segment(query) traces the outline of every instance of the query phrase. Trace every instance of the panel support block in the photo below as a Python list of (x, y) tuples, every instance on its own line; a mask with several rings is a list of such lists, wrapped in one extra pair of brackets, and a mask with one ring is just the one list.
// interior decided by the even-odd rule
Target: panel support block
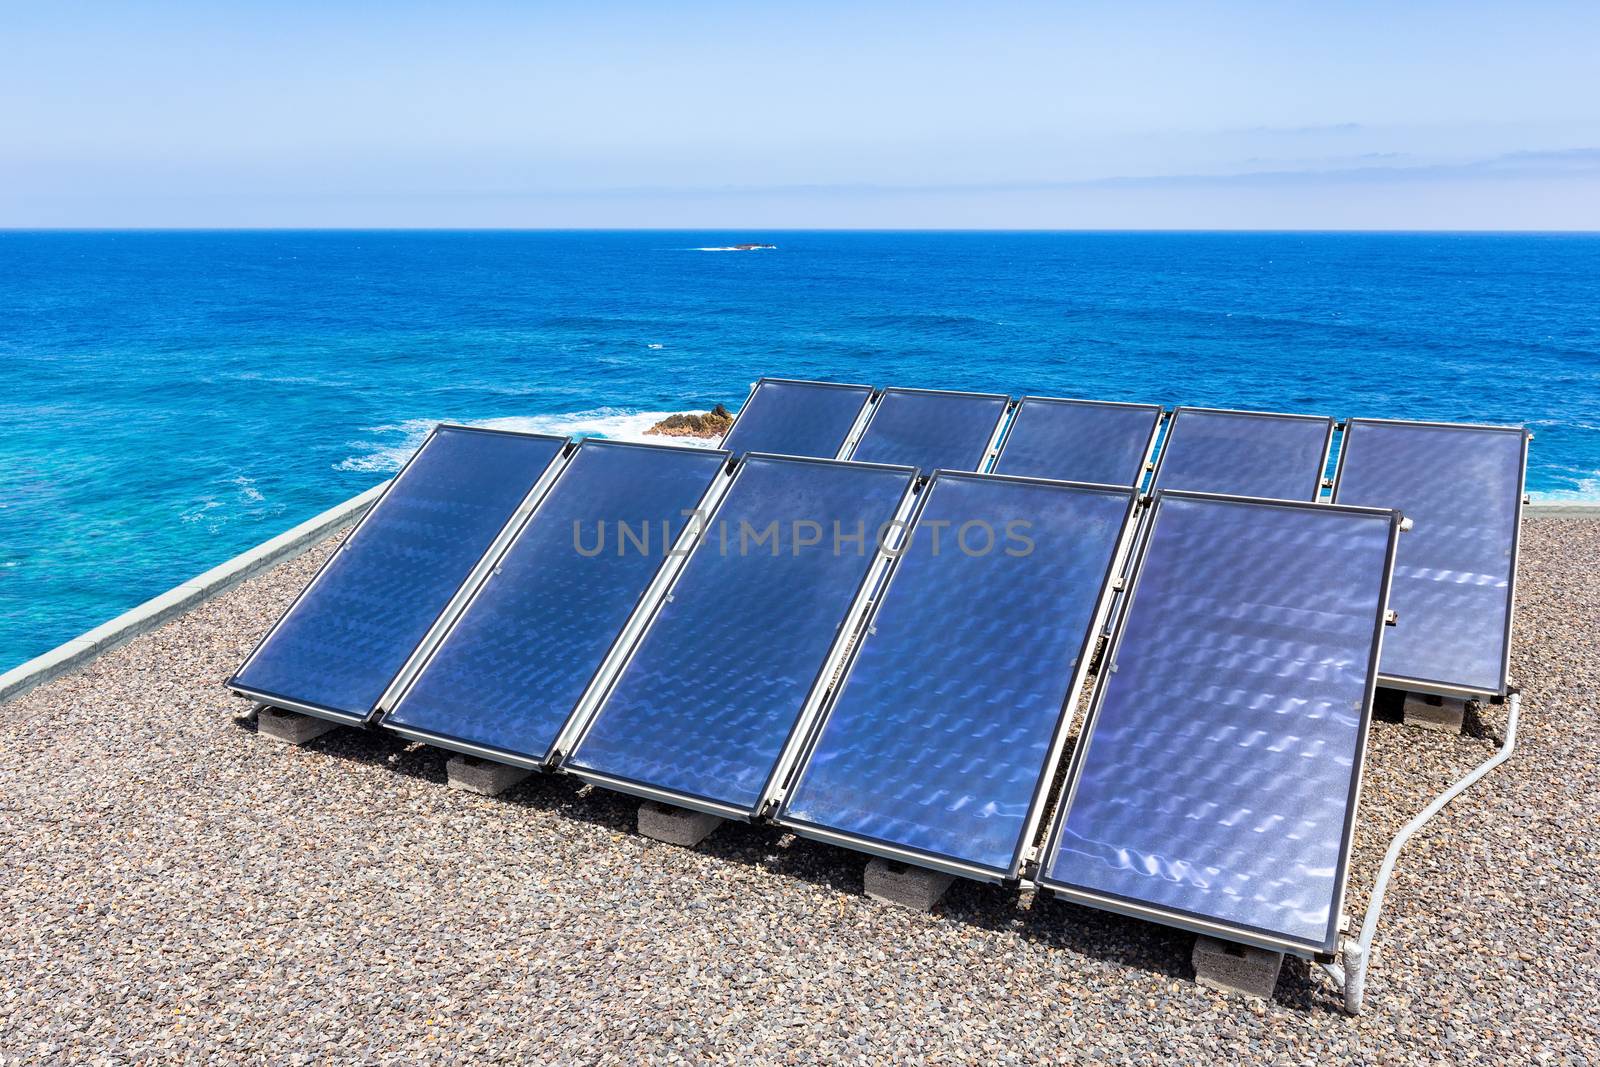
[(258, 733), (263, 736), (293, 745), (303, 745), (335, 729), (338, 724), (326, 719), (268, 706), (261, 708), (257, 718)]
[(1408, 693), (1404, 697), (1403, 720), (1405, 725), (1431, 730), (1456, 734), (1461, 733), (1465, 724), (1467, 701), (1459, 699)]
[(1208, 988), (1255, 998), (1270, 999), (1275, 989), (1284, 957), (1283, 953), (1200, 935), (1196, 939), (1192, 957), (1197, 983)]
[(867, 896), (878, 901), (920, 911), (930, 911), (954, 881), (954, 875), (874, 857), (866, 866), (864, 876), (864, 891)]
[(449, 759), (446, 769), (448, 787), (485, 796), (495, 796), (527, 779), (532, 773), (529, 769), (458, 754)]
[(638, 831), (645, 837), (683, 847), (694, 847), (716, 830), (725, 821), (719, 816), (663, 804), (653, 801), (644, 801), (638, 809)]

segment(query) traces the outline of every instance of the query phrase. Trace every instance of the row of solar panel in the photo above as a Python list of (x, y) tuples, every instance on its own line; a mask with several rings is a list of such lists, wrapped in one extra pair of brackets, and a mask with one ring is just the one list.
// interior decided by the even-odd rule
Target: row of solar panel
[[(723, 453), (586, 440), (565, 457), (563, 442), (445, 426), (435, 434), (231, 683), (265, 702), (383, 726), (433, 743), (517, 764), (555, 766), (612, 788), (738, 818), (769, 816), (800, 833), (982, 879), (1015, 878), (1027, 862), (1139, 503), (1135, 489), (939, 471), (919, 496), (914, 468), (752, 455), (726, 477)], [(1161, 493), (1089, 737), (1038, 878), (1065, 895), (1312, 952), (1332, 937), (1387, 579), (1393, 512)], [(643, 553), (576, 537), (624, 514), (656, 547)], [(762, 531), (757, 549), (725, 547), (723, 531)], [(876, 531), (907, 523), (903, 539), (878, 548)], [(497, 542), (479, 562), (457, 546)], [(1175, 699), (1199, 701), (1187, 717), (1170, 713)], [(683, 512), (710, 510), (702, 531)]]
[[(893, 388), (879, 391), (866, 386), (764, 379), (755, 385), (723, 445), (733, 453), (764, 452), (907, 465), (929, 470), (986, 471), (996, 453), (995, 473), (1114, 485), (1141, 485), (1165, 415), (1161, 406), (1026, 397), (1015, 405), (1006, 395)], [(1168, 433), (1156, 479), (1158, 487), (1291, 499), (1316, 499), (1335, 426), (1331, 418), (1180, 407)]]
[[(900, 389), (765, 379), (756, 384), (724, 444), (733, 452), (764, 451), (974, 471), (993, 469), (997, 473), (1117, 485), (1141, 486), (1160, 440), (1149, 487), (1312, 501), (1320, 497), (1337, 423), (1329, 417), (1179, 407), (1167, 418), (1158, 406), (1027, 397), (1014, 404), (1004, 395)], [(1522, 428), (1354, 419), (1345, 424), (1332, 502), (1401, 509), (1415, 523), (1398, 563), (1393, 605), (1408, 621), (1389, 641), (1381, 671), (1386, 686), (1456, 697), (1504, 695), (1507, 686), (1516, 556), (1528, 437)]]
[[(1307, 952), (1329, 943), (1342, 884), (1392, 543), (1391, 512), (1159, 493), (1151, 522), (1137, 527), (1135, 489), (942, 472), (919, 494), (913, 468), (754, 455), (726, 476), (728, 453), (440, 428), (229, 684), (255, 699), (346, 721), (371, 722), (449, 747), (529, 766), (559, 765), (594, 782), (731, 816), (771, 815), (801, 833), (977, 877), (1015, 878), (1028, 858), (1125, 544), (1141, 529), (1140, 562), (1038, 877), (1055, 891), (1106, 906)], [(910, 520), (904, 551), (877, 550), (876, 532)], [(1168, 709), (1182, 699), (1201, 701), (1187, 718)]]

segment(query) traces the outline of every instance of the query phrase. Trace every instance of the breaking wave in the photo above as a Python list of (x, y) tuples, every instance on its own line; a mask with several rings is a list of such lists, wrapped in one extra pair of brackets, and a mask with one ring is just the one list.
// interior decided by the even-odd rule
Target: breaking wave
[[(625, 441), (644, 441), (692, 447), (715, 448), (720, 439), (674, 438), (647, 435), (645, 430), (678, 411), (631, 411), (607, 407), (577, 412), (536, 416), (466, 420), (464, 424), (488, 428), (567, 436), (587, 437), (592, 436)], [(336, 470), (364, 472), (392, 472), (399, 469), (438, 422), (464, 420), (435, 419), (408, 419), (400, 422), (371, 427), (366, 431), (372, 438), (348, 442), (354, 452), (335, 465)]]
[(1566, 502), (1589, 503), (1600, 502), (1600, 471), (1594, 471), (1582, 476), (1571, 477), (1572, 486), (1568, 488), (1529, 492), (1529, 497), (1532, 501), (1542, 503), (1555, 503)]

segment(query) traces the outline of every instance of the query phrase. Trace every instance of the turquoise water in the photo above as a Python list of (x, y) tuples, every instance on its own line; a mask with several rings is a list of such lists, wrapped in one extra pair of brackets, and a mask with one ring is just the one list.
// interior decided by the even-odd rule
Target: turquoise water
[[(1600, 499), (1600, 235), (718, 233), (0, 232), (0, 670), (43, 651), (368, 486), (393, 471), (434, 420), (450, 419), (567, 432), (635, 433), (662, 411), (739, 402), (760, 374), (1320, 413), (1527, 423), (1536, 430), (1529, 487), (1542, 496)], [(733, 253), (700, 250), (769, 238), (777, 251)]]

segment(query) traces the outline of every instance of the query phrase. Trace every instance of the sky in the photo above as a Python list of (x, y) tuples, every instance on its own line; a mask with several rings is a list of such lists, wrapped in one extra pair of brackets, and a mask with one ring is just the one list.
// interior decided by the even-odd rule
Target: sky
[(0, 0), (6, 43), (0, 69), (0, 227), (504, 227), (1158, 229), (1600, 229), (1600, 3), (1450, 2), (972, 3), (472, 2), (85, 3)]

